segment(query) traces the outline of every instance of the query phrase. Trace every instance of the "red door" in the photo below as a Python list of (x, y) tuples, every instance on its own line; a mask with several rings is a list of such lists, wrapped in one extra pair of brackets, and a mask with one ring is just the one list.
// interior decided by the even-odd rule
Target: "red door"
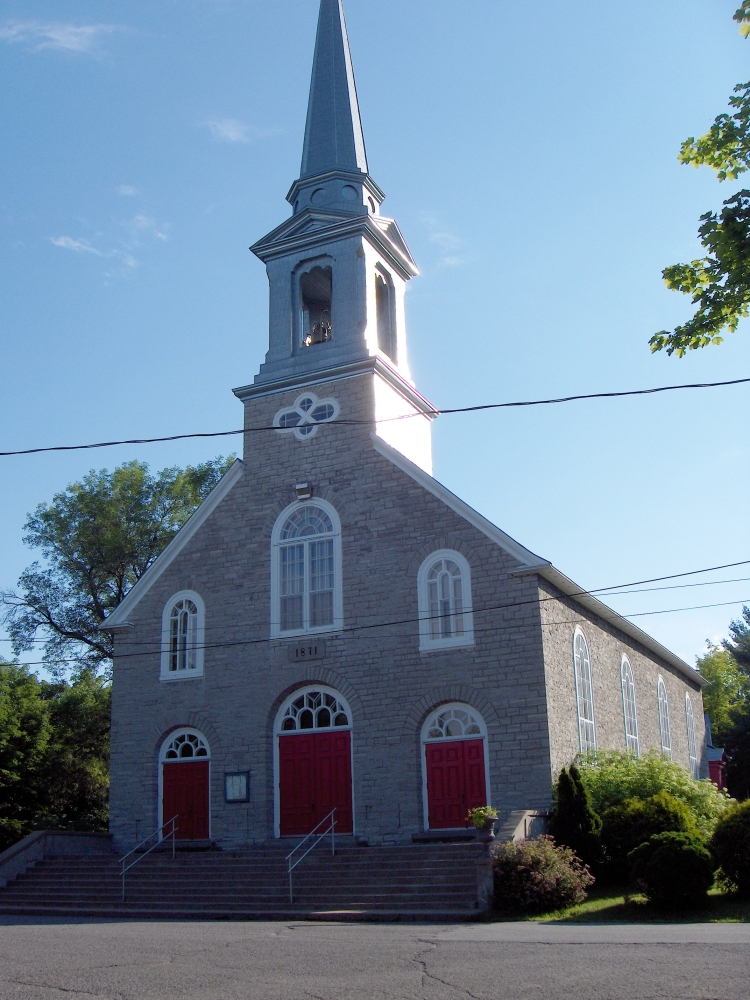
[(336, 807), (336, 833), (352, 833), (352, 798), (350, 731), (319, 733), (279, 737), (280, 790), (280, 832), (282, 836), (307, 834)]
[(486, 804), (486, 786), (484, 760), (484, 740), (463, 740), (429, 744), (425, 746), (426, 759), (429, 827), (433, 829), (468, 827), (467, 815), (470, 809)]
[(173, 816), (178, 815), (176, 840), (203, 840), (209, 838), (209, 761), (189, 761), (191, 762), (167, 763), (163, 764), (163, 817), (162, 822), (167, 823)]

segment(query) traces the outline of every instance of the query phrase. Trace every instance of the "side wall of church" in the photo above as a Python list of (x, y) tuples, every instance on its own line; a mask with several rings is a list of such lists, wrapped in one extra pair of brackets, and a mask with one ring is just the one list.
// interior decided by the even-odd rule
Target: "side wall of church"
[(622, 656), (627, 656), (633, 670), (636, 698), (640, 754), (660, 748), (657, 686), (660, 675), (664, 680), (668, 695), (671, 743), (673, 760), (688, 768), (689, 762), (685, 695), (689, 693), (694, 711), (696, 742), (702, 777), (708, 777), (703, 716), (703, 703), (700, 685), (687, 679), (682, 673), (610, 624), (564, 596), (546, 581), (540, 580), (540, 603), (547, 683), (552, 768), (554, 773), (571, 762), (580, 751), (573, 644), (576, 625), (582, 629), (589, 645), (593, 683), (597, 746), (601, 749), (626, 749), (621, 672)]
[[(324, 683), (340, 692), (352, 708), (354, 832), (376, 843), (404, 841), (424, 829), (421, 729), (429, 713), (442, 704), (459, 700), (479, 711), (487, 724), (490, 797), (504, 815), (511, 809), (548, 807), (551, 769), (544, 664), (536, 578), (511, 576), (519, 562), (372, 448), (371, 423), (343, 424), (375, 412), (372, 374), (313, 387), (319, 398), (334, 396), (341, 406), (340, 422), (321, 427), (309, 441), (274, 432), (247, 433), (244, 475), (132, 611), (133, 631), (116, 638), (113, 702), (111, 828), (121, 846), (129, 846), (158, 825), (159, 748), (170, 730), (189, 725), (203, 733), (211, 750), (211, 837), (228, 846), (258, 842), (274, 835), (275, 770), (273, 725), (280, 705), (291, 692), (308, 683)], [(289, 649), (296, 640), (269, 640), (271, 533), (278, 515), (294, 500), (296, 483), (310, 483), (314, 498), (329, 500), (339, 514), (342, 529), (344, 629), (325, 636), (326, 658), (312, 663), (290, 662)], [(472, 568), (475, 645), (433, 652), (419, 652), (417, 572), (425, 557), (439, 549), (458, 550)], [(160, 682), (158, 646), (162, 612), (170, 597), (181, 590), (195, 590), (206, 606), (206, 647), (203, 679)], [(246, 407), (248, 428), (268, 426), (276, 412), (299, 397), (300, 389), (251, 400)], [(225, 804), (222, 778), (227, 771), (250, 772), (250, 803)]]

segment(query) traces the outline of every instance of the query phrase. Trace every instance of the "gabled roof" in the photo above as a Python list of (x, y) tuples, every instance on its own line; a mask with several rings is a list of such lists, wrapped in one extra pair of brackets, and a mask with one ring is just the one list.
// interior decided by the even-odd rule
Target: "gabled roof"
[(243, 462), (237, 459), (216, 486), (183, 526), (177, 534), (136, 583), (118, 606), (99, 627), (103, 630), (129, 627), (128, 616), (131, 612), (219, 505), (243, 474), (245, 467)]
[(548, 561), (530, 551), (475, 510), (373, 432), (372, 437), (375, 450), (390, 461), (514, 558), (521, 564), (511, 575), (537, 574), (551, 583), (566, 596), (574, 600), (584, 608), (614, 626), (701, 687), (709, 683), (692, 667), (646, 633), (582, 588), (558, 570)]
[(347, 31), (341, 0), (321, 0), (305, 133), (300, 179), (319, 175), (331, 170), (356, 171), (367, 174), (368, 167)]

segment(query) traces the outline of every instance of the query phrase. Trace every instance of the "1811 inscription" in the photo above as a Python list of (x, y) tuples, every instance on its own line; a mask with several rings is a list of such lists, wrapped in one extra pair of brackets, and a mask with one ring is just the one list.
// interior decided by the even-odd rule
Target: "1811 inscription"
[(324, 658), (326, 654), (325, 642), (320, 641), (301, 643), (288, 646), (288, 656), (290, 661), (295, 662), (309, 660), (319, 660)]

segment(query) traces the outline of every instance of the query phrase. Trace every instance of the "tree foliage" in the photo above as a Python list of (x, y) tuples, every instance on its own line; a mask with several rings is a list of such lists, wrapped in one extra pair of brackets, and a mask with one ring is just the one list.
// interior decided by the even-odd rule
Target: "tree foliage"
[(741, 680), (741, 692), (733, 701), (728, 714), (729, 718), (714, 728), (714, 742), (725, 747), (728, 759), (727, 772), (727, 784), (733, 796), (739, 799), (750, 799), (750, 608), (744, 606), (741, 618), (731, 622), (729, 629), (730, 638), (723, 643), (724, 651), (729, 654), (736, 666), (738, 676)]
[(707, 643), (707, 653), (697, 659), (696, 665), (700, 674), (710, 682), (710, 686), (703, 690), (704, 711), (710, 716), (713, 735), (719, 739), (734, 726), (739, 715), (746, 709), (750, 690), (750, 679), (739, 667), (737, 661), (729, 649)]
[(112, 612), (213, 488), (235, 459), (231, 456), (184, 468), (169, 468), (151, 476), (148, 465), (135, 461), (121, 465), (112, 472), (92, 470), (82, 481), (71, 484), (48, 504), (40, 504), (26, 521), (24, 543), (42, 553), (43, 563), (36, 561), (21, 574), (17, 590), (0, 592), (4, 620), (16, 654), (35, 648), (36, 642), (43, 641), (43, 660), (55, 676), (64, 676), (67, 664), (73, 662), (75, 674), (85, 670), (94, 674), (111, 659), (111, 638), (97, 627)]
[(718, 818), (732, 801), (726, 793), (719, 791), (710, 780), (694, 780), (686, 769), (654, 749), (640, 758), (630, 751), (601, 750), (584, 757), (579, 764), (581, 778), (590, 794), (593, 807), (599, 815), (631, 798), (646, 800), (663, 791), (683, 802), (692, 810), (699, 831), (703, 837), (709, 836)]
[[(652, 352), (663, 350), (682, 358), (687, 351), (722, 342), (721, 331), (734, 332), (750, 309), (750, 191), (742, 189), (725, 201), (720, 212), (706, 212), (700, 219), (699, 236), (707, 256), (688, 263), (669, 266), (663, 272), (664, 281), (670, 289), (688, 294), (698, 308), (693, 317), (672, 331), (660, 331), (649, 340)], [(719, 115), (707, 133), (698, 138), (690, 137), (682, 144), (679, 157), (681, 163), (712, 168), (720, 181), (734, 180), (750, 168), (750, 82), (736, 86), (728, 102), (733, 113)], [(733, 16), (745, 37), (750, 33), (750, 3), (746, 0)]]
[(72, 684), (62, 681), (50, 682), (41, 680), (25, 666), (1, 661), (0, 666), (0, 851), (35, 829), (105, 830), (107, 820), (110, 689), (104, 680), (85, 674)]

